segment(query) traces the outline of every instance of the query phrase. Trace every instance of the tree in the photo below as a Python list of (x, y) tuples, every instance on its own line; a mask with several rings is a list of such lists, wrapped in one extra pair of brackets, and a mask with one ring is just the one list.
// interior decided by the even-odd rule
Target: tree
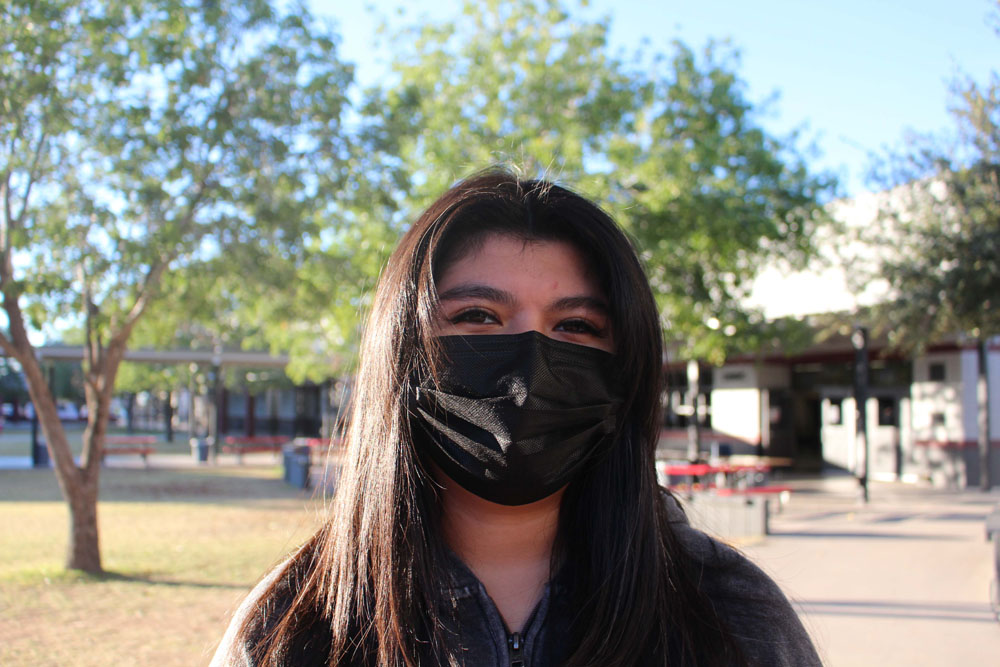
[(587, 22), (573, 19), (557, 0), (467, 1), (460, 20), (420, 25), (393, 37), (393, 84), (371, 92), (366, 111), (383, 119), (378, 129), (382, 147), (406, 177), (399, 199), (401, 212), (417, 211), (460, 176), (495, 163), (513, 164), (528, 176), (545, 176), (566, 181), (609, 206), (639, 244), (673, 342), (686, 348), (684, 353), (719, 361), (736, 348), (758, 349), (767, 330), (761, 315), (741, 305), (759, 266), (774, 256), (797, 263), (811, 255), (811, 231), (825, 219), (821, 204), (834, 185), (829, 178), (809, 175), (792, 139), (777, 139), (763, 130), (734, 70), (739, 62), (731, 50), (710, 45), (700, 54), (677, 42), (666, 55), (645, 44), (629, 59), (609, 52), (607, 21)]
[[(925, 136), (913, 137), (905, 150), (885, 156), (876, 173), (877, 182), (888, 192), (879, 214), (879, 239), (873, 242), (879, 255), (874, 275), (886, 281), (895, 297), (875, 311), (881, 327), (888, 330), (890, 344), (919, 351), (931, 343), (956, 335), (976, 342), (978, 362), (977, 402), (981, 489), (988, 490), (992, 485), (987, 352), (990, 339), (1000, 334), (1000, 76), (996, 72), (984, 87), (970, 80), (955, 81), (953, 115), (958, 130), (952, 142)], [(893, 245), (887, 248), (883, 239), (893, 239)]]
[[(0, 285), (7, 322), (0, 346), (22, 366), (71, 518), (67, 567), (96, 573), (102, 569), (98, 537), (97, 504), (100, 463), (116, 374), (136, 325), (154, 311), (164, 296), (164, 286), (179, 288), (228, 260), (238, 267), (260, 253), (293, 254), (327, 228), (330, 194), (341, 187), (349, 148), (341, 125), (352, 71), (338, 60), (335, 39), (298, 4), (280, 12), (264, 0), (240, 3), (191, 0), (11, 0), (0, 8)], [(32, 344), (44, 326), (63, 321), (80, 326), (85, 341), (84, 378), (88, 417), (81, 460), (75, 463)], [(192, 300), (178, 307), (198, 309), (200, 294), (186, 290)], [(249, 284), (255, 273), (243, 272), (241, 280)]]

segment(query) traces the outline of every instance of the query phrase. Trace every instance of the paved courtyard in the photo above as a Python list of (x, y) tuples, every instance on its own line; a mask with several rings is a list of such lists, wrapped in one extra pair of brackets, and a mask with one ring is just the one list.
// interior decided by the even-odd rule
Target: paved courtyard
[(772, 535), (760, 542), (742, 549), (776, 579), (796, 605), (827, 666), (952, 665), (1000, 665), (1000, 626), (989, 605), (989, 586), (993, 565), (993, 548), (985, 539), (984, 518), (1000, 501), (1000, 491), (952, 493), (900, 484), (873, 484), (868, 506), (859, 505), (856, 482), (848, 477), (792, 481), (797, 490), (785, 510), (771, 518)]

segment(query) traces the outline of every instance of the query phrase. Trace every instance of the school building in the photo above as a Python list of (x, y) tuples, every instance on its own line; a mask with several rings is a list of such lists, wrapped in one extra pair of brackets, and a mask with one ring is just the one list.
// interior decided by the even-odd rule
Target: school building
[[(735, 450), (791, 459), (795, 468), (815, 470), (827, 465), (857, 471), (863, 450), (858, 434), (854, 390), (855, 348), (851, 341), (852, 327), (843, 326), (821, 342), (793, 354), (767, 354), (730, 359), (722, 368), (703, 368), (699, 384), (707, 407), (701, 419), (707, 442), (725, 442)], [(979, 484), (977, 405), (977, 353), (974, 341), (955, 337), (932, 344), (921, 356), (911, 357), (890, 349), (884, 339), (875, 338), (869, 342), (868, 396), (866, 406), (869, 475), (876, 479), (912, 481), (929, 480), (940, 486), (965, 487)], [(794, 272), (777, 266), (764, 269), (756, 283), (749, 304), (761, 309), (768, 318), (822, 316), (839, 312), (841, 321), (850, 321), (850, 315), (886, 296), (886, 286), (871, 282), (863, 290), (851, 289), (847, 277), (872, 256), (869, 248), (831, 235), (820, 239), (821, 268)], [(1000, 480), (1000, 337), (988, 346), (987, 363), (990, 397), (991, 479)], [(885, 195), (870, 194), (831, 205), (832, 214), (850, 229), (872, 222)], [(667, 402), (673, 407), (683, 400), (684, 388), (675, 383)], [(668, 409), (667, 425), (682, 420)]]

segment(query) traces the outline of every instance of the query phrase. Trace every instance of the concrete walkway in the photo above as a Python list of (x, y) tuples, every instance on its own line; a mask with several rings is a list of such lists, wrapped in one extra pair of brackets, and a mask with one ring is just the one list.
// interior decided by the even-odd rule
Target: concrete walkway
[(984, 534), (984, 518), (1000, 501), (1000, 493), (948, 492), (899, 484), (873, 484), (868, 506), (859, 504), (856, 481), (849, 477), (788, 481), (796, 490), (784, 512), (771, 516), (771, 536), (741, 549), (776, 580), (796, 606), (825, 663), (832, 666), (953, 665), (1000, 665), (1000, 626), (989, 605), (989, 583), (993, 576), (993, 551)]

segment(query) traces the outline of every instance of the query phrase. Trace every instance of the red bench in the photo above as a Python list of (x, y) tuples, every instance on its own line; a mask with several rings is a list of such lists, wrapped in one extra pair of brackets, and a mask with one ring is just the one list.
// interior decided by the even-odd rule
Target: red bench
[(148, 456), (157, 451), (155, 444), (159, 439), (155, 436), (136, 436), (125, 435), (121, 436), (106, 436), (104, 446), (102, 450), (102, 463), (104, 463), (106, 455), (125, 455), (136, 454), (142, 457), (144, 465), (148, 467)]
[(226, 453), (235, 453), (240, 464), (244, 454), (266, 452), (277, 453), (291, 440), (286, 436), (225, 436), (222, 452)]

